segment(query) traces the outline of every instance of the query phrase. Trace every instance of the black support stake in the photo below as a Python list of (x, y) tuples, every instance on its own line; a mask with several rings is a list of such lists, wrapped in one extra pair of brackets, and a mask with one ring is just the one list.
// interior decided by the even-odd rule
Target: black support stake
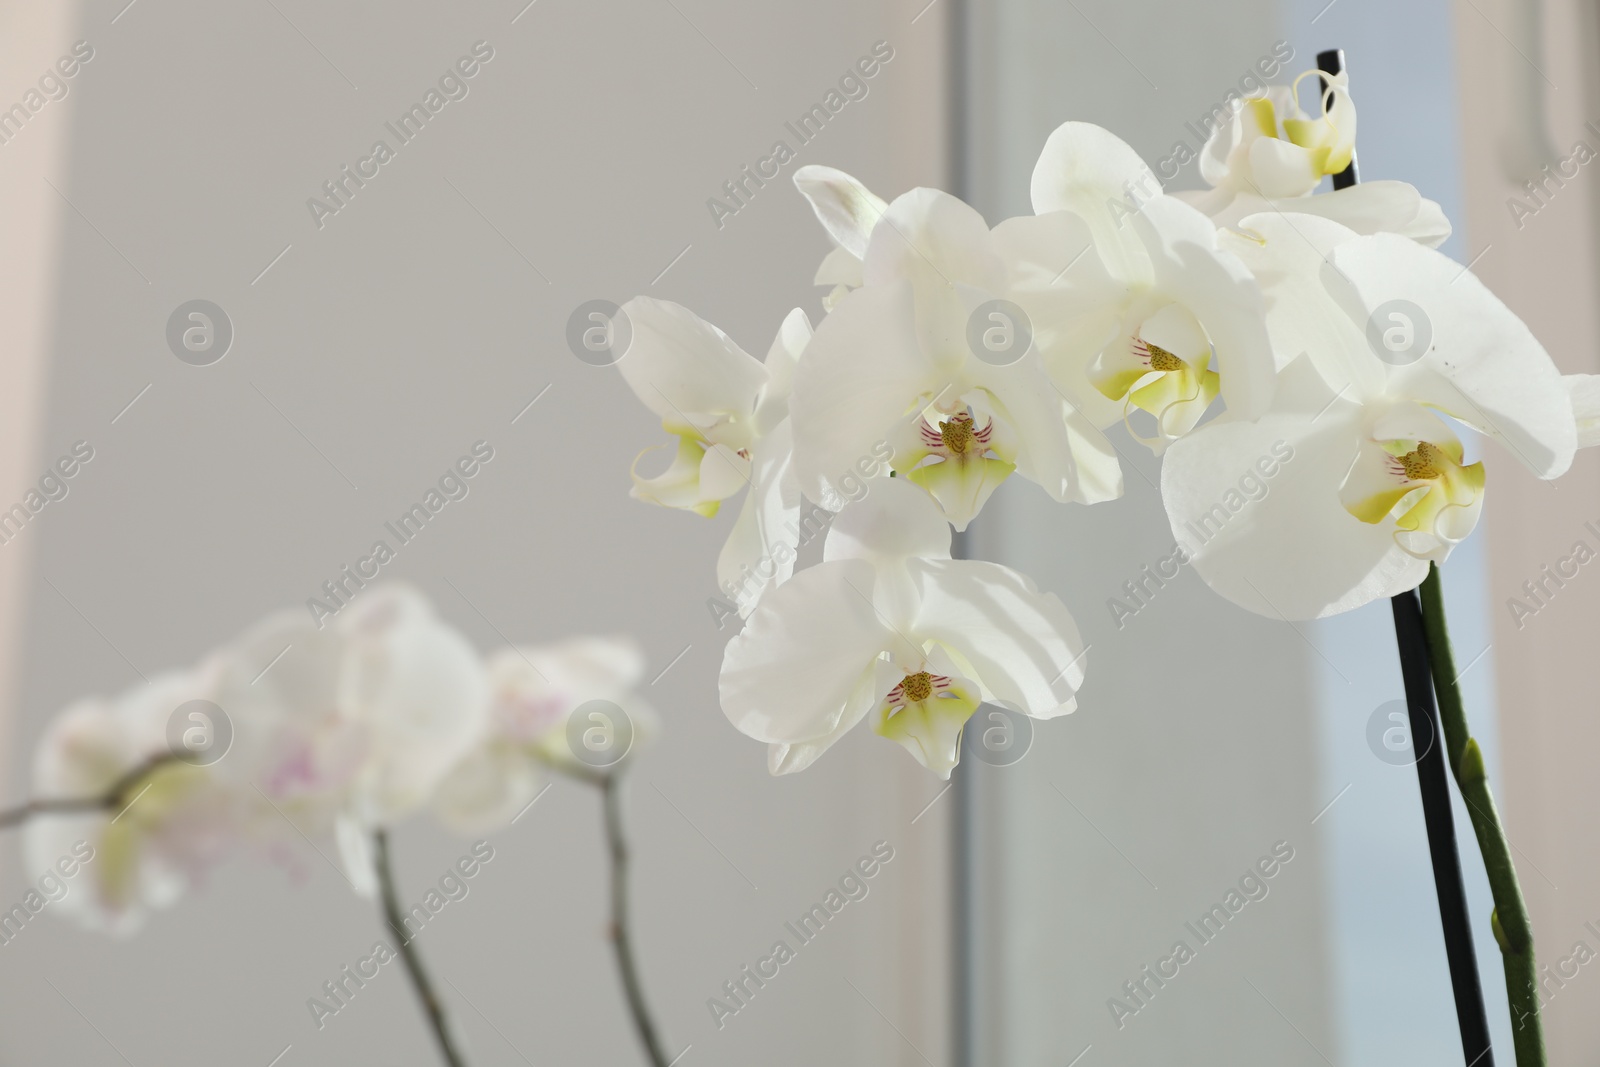
[[(1464, 1055), (1467, 1067), (1494, 1067), (1487, 1018), (1468, 913), (1465, 888), (1456, 837), (1442, 733), (1435, 702), (1430, 662), (1418, 593), (1413, 589), (1393, 597), (1391, 601), (1414, 749), (1419, 755), (1416, 766), (1440, 915)], [(1318, 70), (1335, 76), (1344, 69), (1343, 50), (1328, 50), (1317, 54)], [(1348, 167), (1331, 177), (1335, 191), (1353, 187), (1358, 181), (1357, 162), (1353, 154)]]
[(1472, 936), (1464, 882), (1456, 838), (1441, 727), (1436, 709), (1419, 596), (1414, 589), (1391, 598), (1414, 749), (1419, 755), (1416, 765), (1443, 934), (1465, 1060), (1469, 1067), (1494, 1067), (1487, 1018)]

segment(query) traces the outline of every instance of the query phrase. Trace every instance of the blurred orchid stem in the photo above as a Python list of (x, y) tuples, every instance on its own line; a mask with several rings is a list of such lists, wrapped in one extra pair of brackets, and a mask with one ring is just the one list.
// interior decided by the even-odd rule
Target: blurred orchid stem
[(76, 814), (115, 810), (120, 813), (138, 799), (143, 781), (161, 767), (179, 760), (175, 755), (164, 754), (148, 760), (127, 772), (102, 794), (90, 797), (36, 799), (14, 808), (0, 810), (0, 831), (20, 825), (35, 815), (60, 814)]
[(603, 774), (582, 776), (600, 789), (603, 802), (605, 826), (611, 861), (611, 896), (612, 916), (611, 935), (628, 1004), (639, 1039), (644, 1046), (653, 1067), (669, 1067), (670, 1061), (662, 1048), (656, 1027), (647, 1008), (634, 956), (628, 913), (628, 877), (629, 853), (623, 826), (621, 807), (621, 771)]
[(374, 834), (375, 862), (385, 919), (398, 939), (399, 951), (418, 996), (421, 1001), (444, 1060), (451, 1067), (465, 1067), (465, 1061), (455, 1044), (440, 1000), (418, 952), (407, 933), (401, 915), (390, 856), (387, 830), (379, 830)]
[(1514, 1050), (1518, 1067), (1543, 1067), (1547, 1062), (1543, 1039), (1532, 928), (1506, 835), (1490, 787), (1480, 746), (1470, 735), (1447, 625), (1438, 564), (1430, 564), (1429, 574), (1420, 588), (1424, 627), (1440, 714), (1446, 755), (1477, 836), (1494, 902), (1492, 927), (1502, 955), (1512, 1021)]

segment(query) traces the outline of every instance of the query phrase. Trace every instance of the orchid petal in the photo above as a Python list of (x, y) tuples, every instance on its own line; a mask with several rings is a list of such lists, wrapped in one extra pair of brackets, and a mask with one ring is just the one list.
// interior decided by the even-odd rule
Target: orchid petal
[(982, 288), (999, 289), (1005, 285), (1006, 266), (994, 247), (989, 227), (977, 210), (950, 194), (935, 189), (917, 188), (899, 196), (890, 204), (873, 236), (864, 258), (864, 277), (867, 284), (883, 284), (906, 278), (915, 280), (919, 291), (942, 289), (959, 281)]
[(479, 738), (487, 725), (489, 689), (481, 657), (458, 632), (435, 619), (428, 603), (405, 587), (391, 586), (369, 591), (351, 604), (337, 620), (350, 645), (340, 688), (340, 704), (368, 728), (373, 757), (364, 770), (362, 816), (386, 825), (425, 803), (436, 783)]
[(792, 388), (794, 370), (814, 332), (803, 309), (795, 308), (785, 317), (768, 351), (764, 364), (768, 380), (758, 403), (756, 420), (759, 430), (764, 433), (769, 431), (787, 416), (789, 396)]
[(1321, 180), (1325, 172), (1324, 165), (1328, 155), (1327, 149), (1311, 150), (1274, 137), (1262, 137), (1250, 143), (1248, 154), (1250, 179), (1242, 179), (1251, 192), (1268, 199), (1300, 197), (1311, 192)]
[(1367, 400), (1382, 396), (1387, 385), (1383, 364), (1375, 358), (1361, 324), (1354, 323), (1329, 295), (1324, 278), (1333, 250), (1358, 235), (1338, 222), (1314, 215), (1264, 212), (1241, 219), (1242, 233), (1230, 234), (1224, 242), (1257, 278), (1265, 298), (1267, 331), (1277, 359), (1283, 363), (1303, 354), (1310, 357), (1323, 379), (1337, 391), (1346, 391), (1350, 399)]
[(1439, 204), (1422, 197), (1413, 186), (1401, 181), (1375, 180), (1338, 190), (1295, 197), (1267, 199), (1246, 191), (1234, 193), (1224, 189), (1174, 194), (1209, 215), (1220, 229), (1249, 228), (1244, 219), (1257, 214), (1285, 214), (1314, 215), (1342, 225), (1360, 236), (1384, 232), (1398, 234), (1434, 249), (1450, 236), (1453, 229)]
[[(756, 444), (752, 458), (751, 487), (717, 562), (718, 587), (739, 589), (738, 601), (744, 616), (765, 587), (785, 582), (794, 570), (801, 496), (792, 469), (792, 426), (787, 420)], [(753, 577), (756, 585), (752, 590), (745, 585)], [(763, 570), (771, 570), (770, 578), (762, 578)]]
[(1012, 268), (1012, 282), (1007, 298), (1021, 306), (1028, 317), (1035, 350), (1071, 404), (1097, 427), (1111, 426), (1121, 418), (1119, 406), (1110, 402), (1088, 383), (1087, 365), (1115, 337), (1121, 321), (1120, 310), (1131, 296), (1127, 285), (1110, 277), (1094, 248), (1087, 225), (1079, 216), (1063, 211), (1040, 216), (1025, 216), (1006, 220), (993, 230), (997, 246)]
[(1147, 198), (1159, 196), (1161, 185), (1136, 151), (1110, 132), (1098, 126), (1080, 122), (1066, 122), (1053, 131), (1043, 147), (1031, 177), (1031, 199), (1036, 216), (1058, 211), (1069, 211), (1086, 221), (1100, 256), (1111, 275), (1128, 284), (1147, 283), (1152, 275), (1148, 258), (1134, 233), (1126, 226), (1127, 219)]
[(914, 329), (912, 289), (907, 281), (891, 285), (865, 288), (851, 292), (821, 324), (796, 369), (790, 408), (796, 446), (795, 468), (803, 494), (813, 500), (823, 500), (826, 487), (874, 451), (893, 425), (950, 382), (940, 379), (919, 344)]
[(877, 222), (884, 215), (888, 205), (852, 176), (842, 171), (827, 166), (809, 165), (797, 169), (793, 176), (794, 183), (811, 205), (818, 219), (840, 250), (860, 260), (865, 258), (870, 237)]
[(813, 279), (813, 284), (854, 288), (860, 287), (864, 282), (862, 275), (863, 265), (861, 260), (844, 248), (835, 247), (824, 256)]
[(1017, 440), (1016, 469), (1022, 476), (1039, 484), (1052, 499), (1064, 502), (1096, 503), (1121, 497), (1123, 486), (1120, 459), (1108, 438), (1070, 404), (1037, 361), (1027, 359), (1005, 366), (975, 365), (972, 379), (995, 400), (997, 411)]
[(1554, 478), (1569, 468), (1576, 445), (1576, 429), (1572, 408), (1558, 369), (1525, 324), (1468, 270), (1444, 256), (1399, 236), (1380, 234), (1348, 241), (1333, 250), (1327, 284), (1355, 323), (1364, 325), (1387, 305), (1404, 301), (1421, 314), (1432, 344), (1415, 363), (1389, 369), (1390, 392), (1437, 407), (1501, 442), (1540, 478)]
[(932, 639), (949, 652), (959, 668), (981, 686), (983, 699), (1004, 704), (1036, 718), (1049, 718), (1068, 713), (1075, 708), (1075, 694), (1084, 679), (1084, 648), (1073, 618), (1055, 594), (1042, 593), (1028, 577), (998, 564), (963, 560), (913, 560), (906, 563), (919, 594), (918, 612), (910, 630), (919, 637)]
[(1128, 396), (1129, 402), (1156, 417), (1159, 435), (1158, 452), (1163, 451), (1167, 443), (1189, 432), (1196, 426), (1220, 391), (1219, 375), (1212, 370), (1189, 368), (1164, 374), (1152, 382), (1131, 391)]
[(1577, 427), (1577, 447), (1592, 447), (1600, 444), (1600, 375), (1575, 374), (1562, 376), (1571, 402)]
[(702, 500), (724, 500), (736, 494), (751, 483), (750, 475), (751, 461), (748, 457), (723, 444), (715, 444), (705, 449), (701, 457), (697, 483)]
[(951, 534), (946, 519), (926, 494), (897, 479), (873, 479), (868, 493), (860, 500), (845, 507), (834, 520), (824, 544), (823, 561), (863, 560), (881, 569), (913, 557), (950, 559)]
[(769, 773), (775, 776), (796, 773), (807, 768), (852, 729), (856, 727), (873, 707), (877, 699), (876, 679), (881, 660), (863, 670), (838, 722), (832, 730), (822, 736), (807, 741), (790, 743), (774, 743), (769, 746)]
[(877, 616), (873, 602), (874, 568), (862, 560), (837, 560), (806, 569), (762, 597), (743, 631), (727, 644), (720, 679), (721, 707), (732, 724), (742, 732), (760, 741), (794, 744), (822, 738), (835, 730), (846, 713), (861, 676), (897, 636)]
[(865, 261), (864, 277), (868, 286), (884, 285), (908, 278), (913, 284), (916, 331), (928, 355), (941, 367), (953, 372), (969, 357), (967, 329), (969, 312), (1007, 284), (1007, 267), (997, 252), (988, 226), (979, 212), (960, 200), (941, 191), (919, 188), (895, 198), (874, 233)]
[(436, 789), (432, 807), (443, 824), (462, 835), (483, 834), (507, 825), (538, 793), (540, 778), (535, 761), (518, 746), (500, 743), (475, 749), (457, 763)]
[(357, 896), (369, 900), (376, 898), (379, 886), (374, 846), (370, 830), (354, 818), (342, 817), (335, 820), (335, 842), (340, 861), (339, 865)]
[[(638, 464), (645, 456), (672, 445), (653, 446), (642, 451), (636, 458), (630, 475), (634, 484), (630, 493), (636, 499), (670, 508), (691, 510), (705, 517), (713, 517), (718, 511), (722, 497), (708, 497), (701, 483), (701, 473), (707, 459), (706, 450), (695, 436), (685, 434), (678, 437), (673, 460), (661, 474), (646, 477), (638, 472)], [(732, 492), (736, 492), (742, 482), (732, 486)]]
[(1416, 188), (1405, 182), (1389, 180), (1377, 180), (1322, 194), (1274, 202), (1271, 207), (1281, 211), (1317, 215), (1341, 224), (1358, 234), (1367, 235), (1383, 232), (1398, 234), (1433, 249), (1450, 236), (1451, 227), (1440, 206), (1435, 202), (1421, 197)]
[(1016, 468), (1014, 464), (995, 458), (964, 457), (957, 459), (947, 459), (915, 468), (905, 473), (906, 480), (923, 488), (937, 502), (945, 517), (957, 531), (964, 531), (995, 490)]
[(544, 646), (503, 648), (488, 656), (486, 665), (495, 689), (536, 686), (541, 695), (558, 694), (575, 704), (590, 699), (622, 700), (642, 678), (645, 668), (645, 656), (633, 638), (621, 636), (605, 637), (584, 636), (570, 638)]
[(1275, 379), (1275, 365), (1263, 315), (1264, 303), (1260, 288), (1243, 261), (1219, 247), (1215, 227), (1202, 213), (1174, 198), (1162, 197), (1148, 201), (1133, 222), (1144, 238), (1159, 291), (1172, 300), (1184, 304), (1204, 328), (1216, 352), (1222, 395), (1232, 413), (1239, 418), (1253, 418), (1265, 410), (1271, 400)]
[(632, 339), (617, 368), (638, 397), (673, 433), (691, 429), (706, 437), (741, 447), (749, 443), (750, 425), (760, 392), (767, 381), (767, 370), (721, 331), (678, 304), (640, 296), (622, 306), (632, 330)]

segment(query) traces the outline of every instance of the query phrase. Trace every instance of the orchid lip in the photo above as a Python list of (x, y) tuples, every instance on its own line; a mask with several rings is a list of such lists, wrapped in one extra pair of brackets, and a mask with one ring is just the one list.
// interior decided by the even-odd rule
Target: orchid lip
[(1359, 474), (1362, 461), (1358, 460), (1340, 494), (1347, 512), (1367, 524), (1389, 523), (1396, 545), (1415, 558), (1440, 558), (1475, 526), (1485, 487), (1482, 463), (1465, 464), (1459, 443), (1448, 441), (1444, 444), (1421, 438), (1372, 440), (1381, 453), (1369, 453), (1380, 464), (1367, 467), (1368, 474)]

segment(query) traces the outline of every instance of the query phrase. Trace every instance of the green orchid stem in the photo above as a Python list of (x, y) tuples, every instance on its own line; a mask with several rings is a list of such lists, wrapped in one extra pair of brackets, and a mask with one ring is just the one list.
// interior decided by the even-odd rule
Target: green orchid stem
[(420, 999), (444, 1060), (451, 1067), (465, 1067), (465, 1061), (455, 1044), (441, 1003), (419, 954), (408, 935), (401, 915), (389, 851), (387, 831), (379, 830), (374, 835), (376, 872), (379, 882), (383, 912), (386, 920), (399, 942), (399, 951), (413, 985)]
[(611, 862), (611, 935), (628, 1004), (636, 1031), (653, 1067), (669, 1067), (670, 1061), (661, 1045), (659, 1035), (646, 1005), (635, 959), (628, 915), (628, 895), (627, 890), (629, 855), (623, 825), (621, 806), (621, 771), (616, 770), (610, 773), (583, 776), (600, 790), (603, 802), (605, 827)]
[(1542, 1032), (1532, 927), (1504, 829), (1489, 784), (1480, 747), (1470, 735), (1448, 631), (1439, 568), (1430, 563), (1429, 575), (1420, 588), (1422, 611), (1447, 759), (1467, 808), (1480, 848), (1494, 900), (1492, 927), (1502, 955), (1512, 1021), (1514, 1047), (1517, 1067), (1546, 1067), (1547, 1061)]

